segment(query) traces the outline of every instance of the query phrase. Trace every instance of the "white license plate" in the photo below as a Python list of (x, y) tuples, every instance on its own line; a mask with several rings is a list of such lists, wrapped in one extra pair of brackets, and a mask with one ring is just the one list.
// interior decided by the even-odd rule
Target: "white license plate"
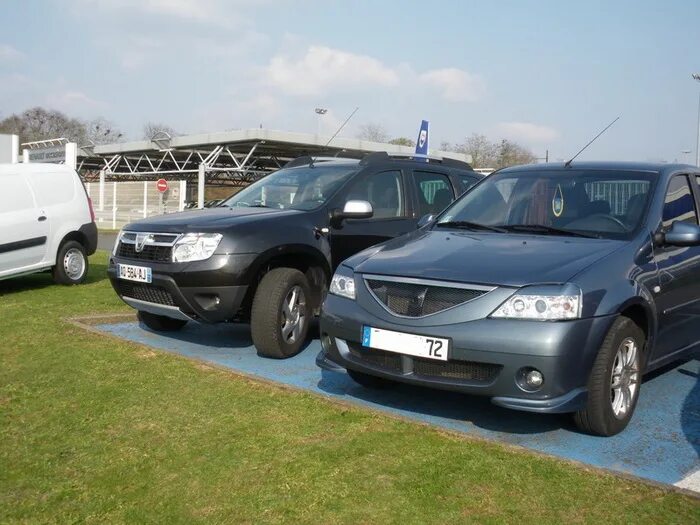
[(149, 267), (144, 267), (131, 265), (119, 264), (118, 269), (119, 278), (132, 281), (151, 283), (152, 281), (152, 269)]
[(446, 361), (448, 357), (449, 340), (448, 339), (404, 333), (374, 328), (367, 326), (363, 326), (362, 346), (371, 348), (413, 356)]

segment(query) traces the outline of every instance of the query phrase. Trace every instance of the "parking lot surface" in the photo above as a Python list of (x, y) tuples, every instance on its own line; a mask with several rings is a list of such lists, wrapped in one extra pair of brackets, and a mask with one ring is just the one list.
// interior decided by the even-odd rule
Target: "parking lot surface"
[(369, 390), (356, 384), (344, 373), (321, 371), (313, 362), (320, 348), (319, 340), (313, 340), (299, 355), (287, 360), (264, 359), (257, 356), (247, 326), (235, 325), (204, 326), (192, 322), (180, 332), (165, 336), (149, 331), (135, 322), (97, 325), (97, 329), (124, 339), (211, 363), (316, 393), (399, 415), (450, 430), (516, 445), (563, 458), (700, 492), (700, 361), (694, 360), (680, 364), (645, 378), (635, 416), (627, 429), (619, 435), (609, 438), (594, 437), (577, 433), (567, 416), (552, 416), (516, 412), (496, 407), (486, 399), (449, 392), (443, 392), (402, 385), (383, 391)]

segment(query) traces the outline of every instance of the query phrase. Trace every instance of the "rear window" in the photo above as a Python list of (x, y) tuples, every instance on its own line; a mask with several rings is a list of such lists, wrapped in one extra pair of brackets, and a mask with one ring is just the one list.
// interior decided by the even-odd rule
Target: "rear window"
[(30, 209), (35, 207), (30, 189), (25, 179), (20, 174), (9, 174), (7, 175), (0, 175), (0, 213), (6, 213), (13, 212), (25, 209)]
[(67, 203), (73, 200), (75, 193), (75, 188), (74, 173), (61, 171), (59, 172), (51, 172), (31, 173), (28, 177), (37, 198), (37, 203), (40, 207)]

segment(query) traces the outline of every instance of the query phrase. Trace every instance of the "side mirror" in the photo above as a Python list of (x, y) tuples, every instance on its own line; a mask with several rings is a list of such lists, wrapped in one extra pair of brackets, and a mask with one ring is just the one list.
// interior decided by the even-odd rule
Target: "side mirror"
[(370, 202), (361, 200), (350, 200), (346, 202), (342, 211), (336, 210), (333, 214), (333, 219), (336, 221), (340, 221), (344, 219), (365, 219), (373, 217), (373, 209)]
[(429, 224), (434, 221), (436, 215), (432, 214), (426, 214), (420, 218), (417, 224), (417, 228), (419, 229)]
[(684, 222), (677, 221), (673, 223), (669, 231), (665, 232), (663, 235), (663, 240), (664, 244), (675, 246), (696, 246), (700, 245), (700, 226)]

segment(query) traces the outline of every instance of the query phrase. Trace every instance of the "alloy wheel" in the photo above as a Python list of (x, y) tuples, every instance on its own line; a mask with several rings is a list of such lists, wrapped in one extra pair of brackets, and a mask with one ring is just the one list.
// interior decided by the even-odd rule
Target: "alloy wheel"
[(628, 337), (621, 342), (614, 359), (610, 383), (610, 395), (611, 405), (614, 416), (618, 419), (624, 419), (633, 408), (639, 388), (640, 376), (639, 355), (638, 346), (635, 340)]
[(305, 325), (306, 319), (306, 300), (304, 292), (301, 286), (296, 285), (291, 288), (282, 304), (282, 325), (281, 329), (283, 338), (289, 344), (296, 342), (299, 338)]

